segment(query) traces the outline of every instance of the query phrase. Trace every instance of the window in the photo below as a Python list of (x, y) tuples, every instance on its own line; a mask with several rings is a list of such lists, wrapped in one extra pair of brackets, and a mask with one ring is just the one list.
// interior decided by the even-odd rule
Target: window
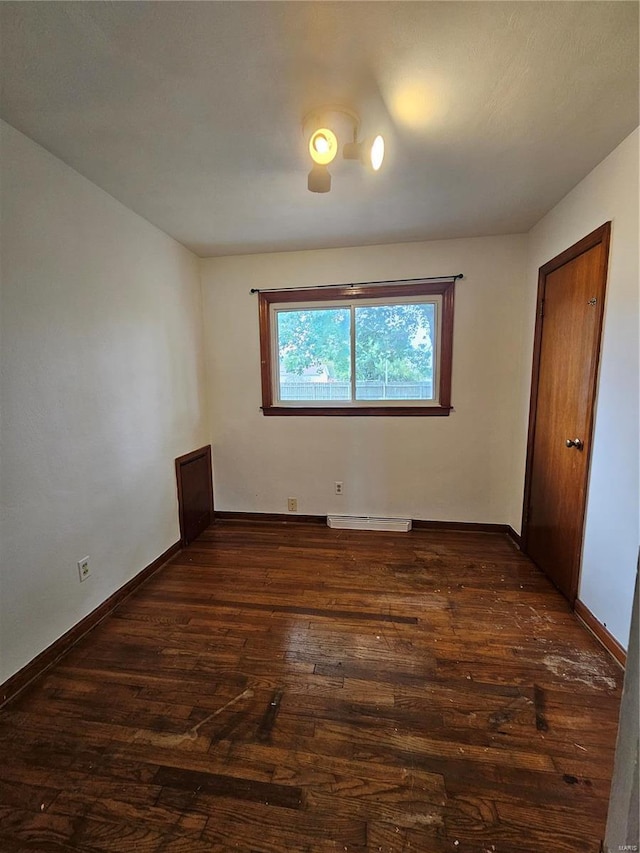
[(451, 409), (450, 397), (453, 325), (454, 281), (420, 280), (402, 283), (367, 284), (308, 289), (259, 292), (263, 409), (264, 415), (448, 415)]

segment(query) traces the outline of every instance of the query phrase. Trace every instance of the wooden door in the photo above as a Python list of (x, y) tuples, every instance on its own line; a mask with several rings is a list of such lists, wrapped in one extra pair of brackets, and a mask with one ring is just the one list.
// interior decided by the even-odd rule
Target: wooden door
[(213, 497), (211, 455), (211, 449), (210, 445), (175, 459), (177, 484), (179, 516), (181, 539), (183, 545), (187, 545), (195, 539), (213, 521)]
[(604, 302), (610, 229), (608, 222), (544, 266), (539, 270), (538, 315), (536, 324), (523, 523), (523, 549), (573, 604), (577, 596), (593, 423), (593, 416)]

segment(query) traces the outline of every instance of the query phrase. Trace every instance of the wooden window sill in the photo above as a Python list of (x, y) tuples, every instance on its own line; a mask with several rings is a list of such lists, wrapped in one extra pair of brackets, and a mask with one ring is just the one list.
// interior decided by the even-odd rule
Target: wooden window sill
[(376, 406), (344, 407), (269, 406), (261, 408), (264, 416), (337, 416), (341, 417), (360, 416), (417, 416), (448, 417), (453, 408), (444, 406)]

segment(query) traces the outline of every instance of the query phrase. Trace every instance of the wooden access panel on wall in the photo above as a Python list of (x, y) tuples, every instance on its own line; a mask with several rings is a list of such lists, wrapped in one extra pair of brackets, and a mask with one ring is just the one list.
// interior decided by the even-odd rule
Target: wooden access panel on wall
[(213, 495), (211, 453), (211, 445), (204, 447), (175, 459), (176, 471), (181, 541), (183, 545), (187, 545), (203, 532), (213, 519)]

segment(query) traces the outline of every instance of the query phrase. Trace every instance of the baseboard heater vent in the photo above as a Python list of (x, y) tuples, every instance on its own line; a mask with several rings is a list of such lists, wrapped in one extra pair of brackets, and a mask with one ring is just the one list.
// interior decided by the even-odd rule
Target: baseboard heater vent
[(327, 515), (327, 525), (332, 528), (344, 529), (407, 532), (411, 530), (412, 524), (411, 519), (401, 518), (383, 518)]

